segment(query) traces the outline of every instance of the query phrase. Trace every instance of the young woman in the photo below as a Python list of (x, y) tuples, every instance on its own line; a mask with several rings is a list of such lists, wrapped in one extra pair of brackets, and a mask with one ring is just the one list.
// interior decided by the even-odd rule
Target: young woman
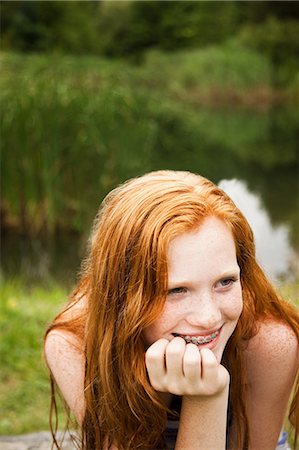
[[(298, 387), (297, 383), (299, 326), (297, 312), (290, 304), (280, 299), (257, 264), (252, 232), (245, 218), (226, 194), (206, 178), (187, 172), (157, 171), (129, 181), (112, 191), (104, 200), (94, 224), (88, 256), (83, 265), (81, 279), (67, 306), (48, 328), (45, 343), (45, 354), (51, 372), (52, 388), (52, 407), (55, 406), (54, 383), (58, 386), (69, 408), (75, 415), (80, 426), (83, 450), (117, 449), (226, 449), (275, 450), (288, 406), (290, 418), (297, 433), (299, 426)], [(289, 401), (293, 387), (293, 402)]]

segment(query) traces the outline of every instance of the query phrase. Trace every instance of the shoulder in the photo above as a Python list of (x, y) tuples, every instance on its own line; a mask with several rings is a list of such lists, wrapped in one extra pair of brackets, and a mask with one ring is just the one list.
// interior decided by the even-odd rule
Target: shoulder
[(48, 366), (66, 402), (81, 424), (84, 414), (84, 388), (85, 366), (85, 356), (79, 345), (78, 340), (70, 333), (54, 330), (49, 333), (46, 339), (44, 348), (45, 356)]
[(284, 322), (271, 319), (259, 321), (257, 334), (250, 340), (245, 353), (246, 364), (250, 386), (256, 387), (261, 386), (263, 390), (268, 388), (272, 390), (278, 385), (282, 390), (284, 385), (288, 386), (293, 383), (297, 372), (299, 357), (298, 348), (298, 340), (294, 332), (290, 326)]
[(280, 431), (283, 425), (289, 399), (295, 380), (298, 369), (298, 341), (296, 335), (290, 326), (284, 322), (271, 319), (258, 321), (258, 330), (255, 336), (251, 339), (245, 352), (245, 365), (247, 377), (246, 401), (248, 418), (250, 426), (250, 437), (253, 448), (275, 448)]
[(258, 329), (257, 333), (249, 342), (247, 352), (249, 354), (254, 353), (257, 358), (266, 358), (270, 362), (271, 360), (278, 361), (281, 357), (285, 358), (287, 353), (295, 357), (298, 356), (298, 341), (295, 333), (289, 325), (283, 322), (272, 319), (259, 321), (257, 328)]
[(84, 311), (86, 311), (86, 300), (83, 298), (78, 301), (75, 301), (68, 304), (60, 314), (57, 322), (58, 326), (54, 328), (50, 331), (46, 337), (45, 342), (45, 354), (48, 358), (53, 352), (56, 354), (66, 349), (80, 352), (84, 352), (84, 343), (81, 335), (74, 330), (74, 332), (70, 331), (64, 325), (59, 326), (59, 323), (66, 324), (64, 323), (70, 324), (84, 314)]
[(77, 336), (72, 333), (68, 331), (62, 330), (57, 330), (55, 329), (49, 332), (45, 340), (44, 350), (47, 362), (51, 364), (51, 363), (56, 361), (58, 357), (62, 356), (67, 359), (67, 354), (71, 355), (76, 354), (83, 354), (83, 344), (81, 340)]
[[(83, 417), (84, 405), (84, 388), (85, 366), (85, 359), (84, 344), (81, 339), (69, 331), (62, 329), (54, 329), (48, 333), (45, 340), (44, 349), (45, 358), (48, 366), (62, 394), (71, 410), (74, 412), (78, 420), (81, 421)], [(74, 309), (72, 312), (68, 311), (68, 315), (74, 314)]]

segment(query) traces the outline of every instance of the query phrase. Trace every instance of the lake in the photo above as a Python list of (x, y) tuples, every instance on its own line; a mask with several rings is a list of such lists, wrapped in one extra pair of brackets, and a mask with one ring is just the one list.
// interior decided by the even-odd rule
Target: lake
[[(105, 178), (113, 180), (113, 186), (129, 177), (138, 175), (148, 171), (164, 168), (197, 172), (218, 184), (230, 195), (248, 219), (254, 231), (256, 242), (258, 259), (265, 270), (273, 280), (297, 277), (299, 248), (299, 161), (298, 154), (299, 132), (299, 119), (295, 108), (253, 111), (232, 109), (213, 110), (197, 108), (197, 123), (192, 122), (198, 137), (196, 148), (190, 144), (187, 130), (184, 146), (176, 147), (175, 142), (171, 141), (171, 127), (178, 124), (169, 124), (169, 138), (160, 135), (158, 129), (153, 133), (151, 146), (139, 152), (134, 148), (134, 154), (123, 154), (119, 148), (114, 164), (110, 168), (106, 165)], [(78, 191), (78, 200), (89, 210), (84, 217), (84, 232), (80, 234), (69, 231), (59, 232), (45, 238), (41, 236), (29, 239), (8, 229), (2, 230), (2, 275), (7, 276), (22, 276), (30, 280), (58, 280), (68, 285), (73, 284), (79, 269), (80, 261), (85, 252), (86, 242), (91, 224), (100, 202), (107, 190), (96, 192), (90, 201), (84, 197), (88, 180), (82, 177), (81, 187)], [(99, 156), (98, 160), (93, 160), (88, 171), (90, 179), (99, 175), (103, 162)]]

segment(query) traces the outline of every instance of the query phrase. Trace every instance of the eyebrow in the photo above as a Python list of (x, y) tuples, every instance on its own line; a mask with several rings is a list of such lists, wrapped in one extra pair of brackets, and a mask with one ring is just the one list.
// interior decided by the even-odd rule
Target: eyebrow
[[(223, 272), (215, 277), (213, 278), (216, 280), (220, 280), (226, 278), (234, 277), (238, 277), (240, 274), (240, 270), (239, 266), (237, 266), (233, 268), (224, 272)], [(169, 280), (168, 285), (168, 289), (170, 289), (174, 287), (183, 286), (189, 284), (190, 280), (183, 279), (179, 280), (180, 279), (176, 280), (175, 279), (173, 280)]]
[(216, 278), (226, 278), (232, 276), (237, 276), (235, 275), (239, 276), (240, 274), (240, 270), (239, 266), (231, 270), (226, 271)]

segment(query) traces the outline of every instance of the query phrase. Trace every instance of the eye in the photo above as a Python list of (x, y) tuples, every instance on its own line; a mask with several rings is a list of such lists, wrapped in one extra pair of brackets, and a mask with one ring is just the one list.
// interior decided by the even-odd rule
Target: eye
[(224, 287), (231, 285), (234, 281), (233, 279), (229, 278), (227, 279), (221, 280), (220, 282), (221, 286), (225, 286)]
[(216, 286), (218, 285), (219, 287), (226, 288), (232, 286), (237, 280), (238, 282), (238, 278), (234, 277), (227, 277), (229, 278), (225, 278), (219, 281)]
[(177, 288), (173, 288), (169, 290), (168, 291), (168, 295), (177, 295), (182, 294), (186, 292), (186, 288), (182, 287), (175, 287)]

